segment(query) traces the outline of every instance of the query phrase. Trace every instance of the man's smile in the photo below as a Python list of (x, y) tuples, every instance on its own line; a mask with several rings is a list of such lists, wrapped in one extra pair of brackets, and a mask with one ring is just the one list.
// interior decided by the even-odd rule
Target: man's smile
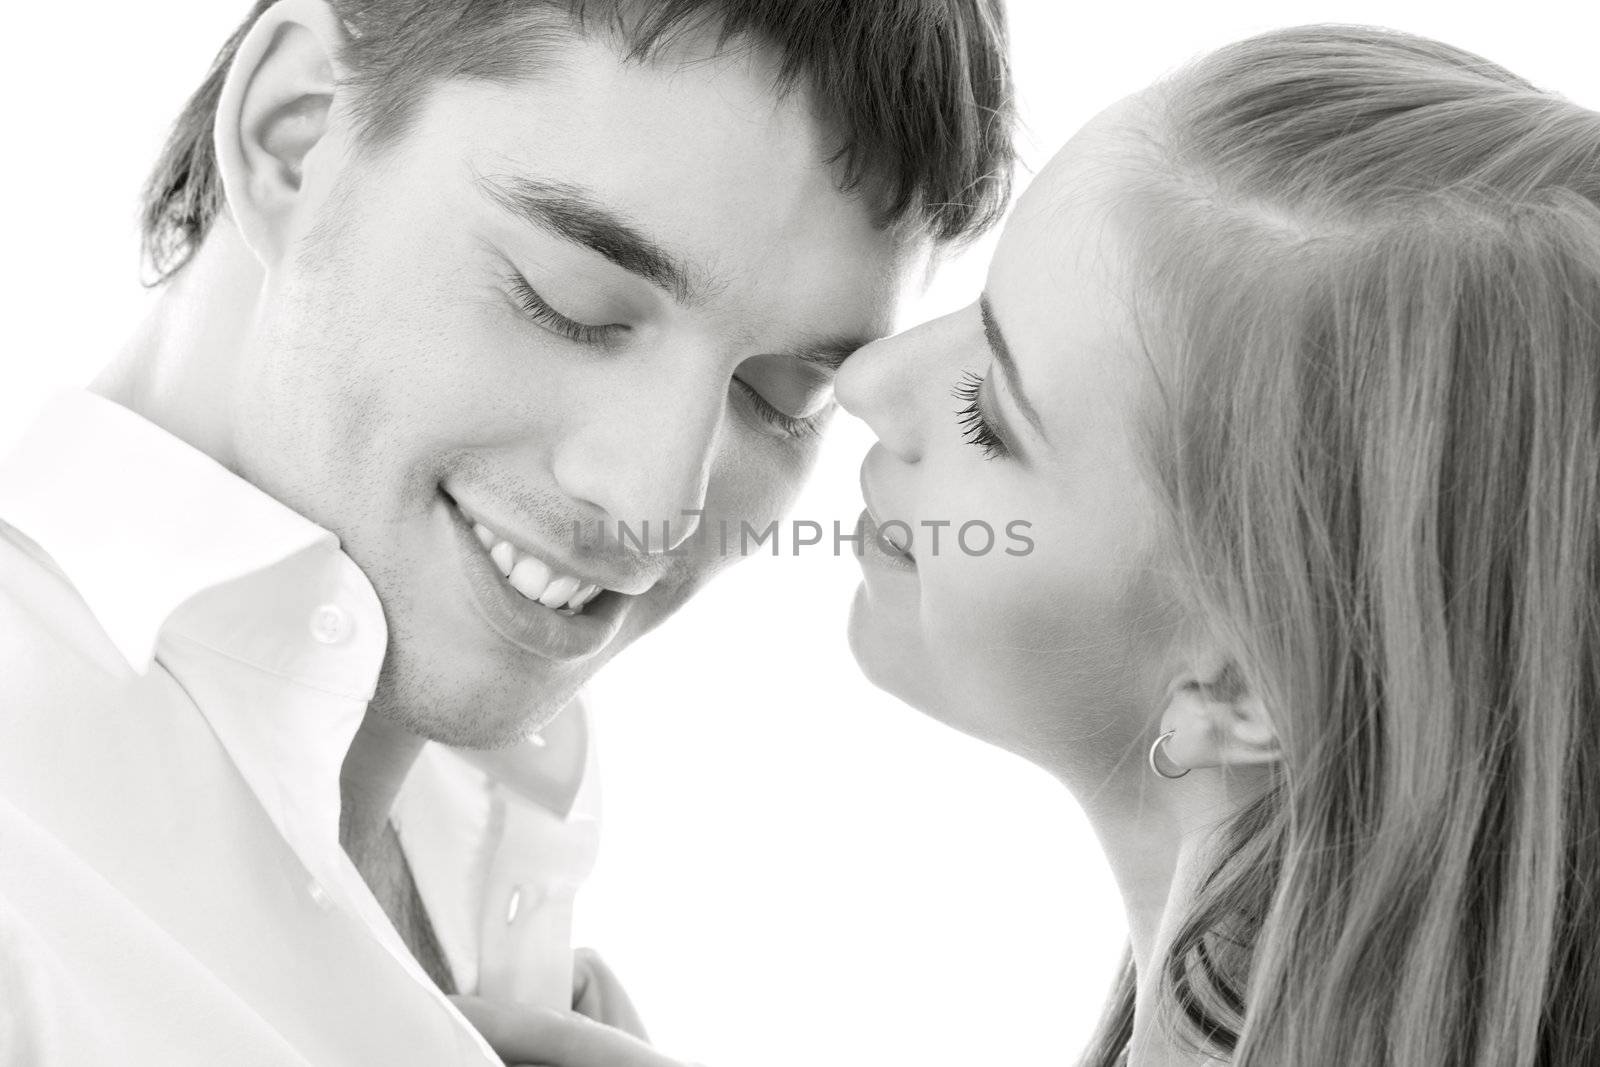
[[(519, 545), (514, 544), (442, 494), (440, 511), (451, 530), (458, 546), (469, 597), (478, 615), (502, 638), (521, 649), (551, 660), (572, 661), (587, 659), (603, 650), (616, 636), (635, 597), (583, 576), (569, 574), (563, 564), (559, 570)], [(651, 586), (634, 582), (641, 593)]]
[[(509, 539), (480, 522), (473, 521), (473, 529), (480, 543), (512, 587), (524, 596), (560, 613), (581, 614), (585, 606), (603, 591), (599, 584), (561, 573), (549, 564), (512, 544)], [(463, 518), (472, 521), (473, 517), (462, 508)]]

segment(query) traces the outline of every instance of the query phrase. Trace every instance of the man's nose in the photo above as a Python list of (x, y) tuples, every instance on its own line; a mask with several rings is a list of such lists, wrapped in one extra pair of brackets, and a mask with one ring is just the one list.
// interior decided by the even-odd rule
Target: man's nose
[(571, 424), (554, 451), (554, 475), (559, 488), (575, 502), (588, 505), (617, 527), (608, 536), (624, 536), (654, 552), (674, 549), (697, 530), (720, 437), (726, 402), (726, 386), (707, 375), (703, 381), (639, 381), (612, 392), (588, 417)]

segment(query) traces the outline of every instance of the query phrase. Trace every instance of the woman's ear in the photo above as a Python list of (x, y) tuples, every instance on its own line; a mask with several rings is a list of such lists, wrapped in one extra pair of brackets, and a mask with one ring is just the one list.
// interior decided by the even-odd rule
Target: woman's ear
[(1258, 694), (1251, 689), (1234, 660), (1207, 656), (1197, 658), (1169, 689), (1168, 700), (1162, 714), (1159, 733), (1173, 732), (1163, 748), (1168, 761), (1182, 768), (1259, 766), (1276, 762), (1282, 757), (1277, 730)]
[(223, 84), (213, 130), (215, 154), (228, 212), (246, 244), (265, 268), (279, 261), (287, 249), (298, 213), (305, 209), (306, 171), (309, 158), (327, 134), (337, 79), (337, 65), (343, 34), (339, 20), (325, 0), (280, 0), (261, 15), (240, 44)]

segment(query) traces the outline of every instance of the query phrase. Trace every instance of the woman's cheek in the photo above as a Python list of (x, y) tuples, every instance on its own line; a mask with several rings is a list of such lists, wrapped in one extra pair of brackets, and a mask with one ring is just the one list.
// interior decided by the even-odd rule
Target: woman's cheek
[(937, 674), (946, 712), (942, 717), (960, 729), (1011, 749), (1024, 724), (1018, 716), (1027, 716), (1030, 701), (1019, 698), (1058, 682), (1061, 656), (1052, 652), (1079, 639), (1048, 582), (1049, 576), (1023, 558), (998, 555), (967, 557), (958, 555), (926, 561), (921, 606), (928, 667)]

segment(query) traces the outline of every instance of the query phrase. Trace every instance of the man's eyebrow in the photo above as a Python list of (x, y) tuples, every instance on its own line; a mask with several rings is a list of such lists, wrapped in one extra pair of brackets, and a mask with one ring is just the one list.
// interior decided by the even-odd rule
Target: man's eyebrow
[(979, 299), (979, 308), (986, 340), (993, 356), (1008, 384), (1008, 389), (1015, 404), (1041, 438), (1048, 441), (1041, 419), (1022, 387), (1016, 363), (993, 311), (988, 295), (984, 292)]
[(792, 353), (793, 357), (832, 372), (839, 371), (851, 355), (872, 342), (875, 338), (849, 338), (842, 337), (827, 339), (803, 346)]
[(693, 303), (702, 295), (688, 266), (665, 250), (659, 243), (643, 234), (634, 224), (601, 203), (594, 195), (575, 185), (530, 178), (478, 176), (477, 185), (494, 202), (517, 217), (556, 236), (589, 249), (618, 266), (670, 292), (679, 303)]

